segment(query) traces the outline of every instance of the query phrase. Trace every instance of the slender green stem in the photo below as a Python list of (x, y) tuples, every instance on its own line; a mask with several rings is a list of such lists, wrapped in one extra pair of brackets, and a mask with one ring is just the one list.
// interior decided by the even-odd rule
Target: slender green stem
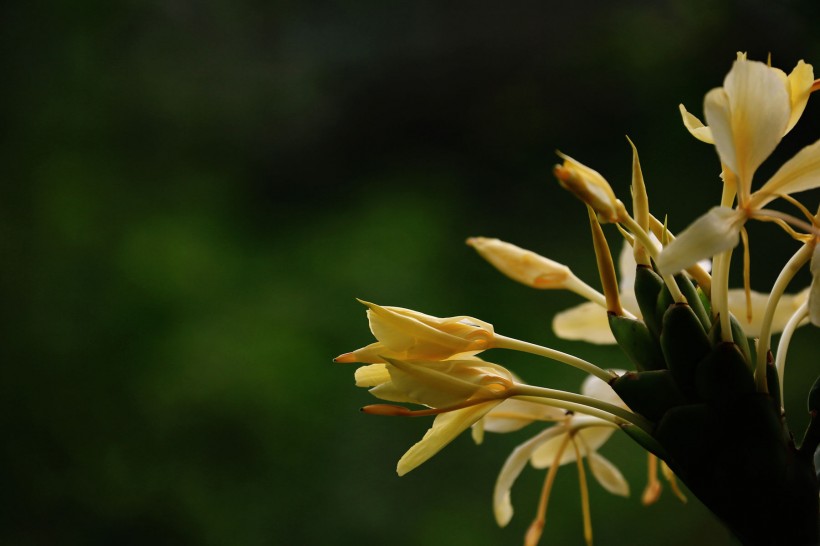
[(613, 373), (603, 369), (587, 361), (570, 354), (531, 343), (496, 334), (495, 339), (494, 347), (499, 348), (519, 351), (537, 355), (552, 359), (567, 364), (599, 378), (606, 382), (608, 382), (617, 376)]
[(733, 249), (730, 249), (718, 255), (713, 260), (714, 266), (712, 292), (712, 299), (713, 315), (718, 315), (720, 320), (721, 332), (721, 339), (725, 342), (733, 342), (729, 307), (728, 302), (728, 279), (731, 260)]
[(783, 329), (778, 346), (775, 360), (775, 364), (778, 375), (780, 391), (780, 400), (783, 400), (785, 365), (786, 357), (793, 333), (802, 320), (803, 320), (809, 315), (807, 300), (798, 309), (789, 320)]
[[(645, 418), (628, 410), (610, 403), (602, 401), (592, 397), (570, 392), (530, 385), (516, 384), (507, 391), (510, 396), (517, 397), (523, 396), (532, 401), (529, 397), (535, 397), (549, 400), (548, 405), (554, 405), (605, 419), (619, 425), (626, 423), (635, 425), (648, 432), (652, 430), (653, 424)], [(556, 402), (572, 403), (573, 407), (559, 404)]]
[(565, 282), (565, 288), (599, 305), (604, 308), (606, 308), (606, 298), (603, 294), (584, 282), (572, 273), (571, 272), (569, 277)]
[[(766, 392), (766, 356), (770, 348), (773, 318), (778, 304), (788, 285), (795, 275), (811, 258), (815, 245), (813, 240), (800, 248), (788, 261), (776, 279), (768, 299), (762, 322), (757, 352), (755, 374), (758, 392)], [(781, 389), (783, 384), (782, 372), (779, 370)]]

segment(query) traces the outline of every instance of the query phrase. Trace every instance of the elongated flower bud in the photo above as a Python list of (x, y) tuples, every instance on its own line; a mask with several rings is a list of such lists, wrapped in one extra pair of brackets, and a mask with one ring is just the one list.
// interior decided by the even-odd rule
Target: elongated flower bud
[(583, 202), (592, 207), (602, 222), (617, 223), (621, 215), (621, 211), (625, 211), (623, 204), (617, 199), (610, 185), (601, 174), (566, 155), (558, 152), (558, 155), (564, 159), (564, 164), (554, 166), (554, 174), (563, 188), (567, 189)]
[(502, 273), (516, 281), (536, 289), (562, 289), (567, 287), (567, 283), (573, 275), (570, 269), (566, 266), (533, 252), (495, 238), (474, 237), (467, 239), (467, 244), (473, 247), (480, 255), (494, 266)]

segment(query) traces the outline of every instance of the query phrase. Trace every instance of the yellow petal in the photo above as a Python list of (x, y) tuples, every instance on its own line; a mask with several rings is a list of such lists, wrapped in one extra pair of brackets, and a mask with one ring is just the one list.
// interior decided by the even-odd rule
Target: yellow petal
[(592, 451), (587, 456), (587, 458), (591, 472), (598, 482), (610, 493), (624, 497), (629, 497), (629, 485), (622, 474), (617, 467), (607, 459), (596, 452)]
[(820, 187), (820, 139), (814, 143), (805, 147), (782, 166), (769, 181), (753, 194), (749, 205), (755, 208), (761, 208), (781, 194), (791, 194)]
[[(735, 317), (743, 329), (747, 337), (759, 337), (766, 306), (768, 302), (769, 294), (760, 293), (755, 291), (751, 291), (752, 314), (752, 322), (748, 321), (747, 316), (745, 291), (741, 289), (730, 289), (728, 293), (729, 310)], [(808, 295), (807, 290), (796, 294), (785, 294), (781, 297), (772, 320), (771, 333), (776, 334), (782, 331), (788, 321), (798, 308), (805, 302)]]
[(698, 218), (667, 246), (663, 250), (656, 261), (656, 265), (662, 275), (674, 274), (691, 266), (701, 260), (720, 253), (737, 245), (740, 231), (744, 221), (744, 216), (739, 212), (727, 207), (714, 207), (704, 215)]
[(460, 434), (484, 416), (487, 412), (500, 403), (500, 401), (494, 401), (438, 415), (431, 426), (420, 441), (412, 446), (400, 459), (397, 466), (397, 475), (402, 476), (414, 469), (431, 458)]
[[(512, 375), (499, 366), (481, 361), (467, 360), (433, 361), (405, 361), (394, 359), (388, 359), (389, 364), (388, 368), (391, 378), (390, 388), (402, 393), (415, 402), (437, 408), (448, 407), (475, 398), (495, 398), (512, 385)], [(370, 391), (380, 397), (382, 385)]]
[(515, 448), (505, 462), (499, 474), (494, 488), (493, 501), (493, 509), (497, 524), (501, 527), (507, 526), (513, 515), (510, 492), (513, 484), (524, 468), (533, 451), (544, 442), (556, 438), (563, 438), (564, 429), (557, 425), (547, 429)]
[[(367, 314), (371, 331), (384, 349), (382, 356), (406, 359), (443, 359), (465, 352), (479, 352), (490, 347), (494, 333), (492, 325), (474, 318), (461, 316), (445, 318), (435, 317), (407, 309), (395, 307), (384, 307), (360, 300), (368, 309)], [(361, 350), (364, 357), (372, 358), (371, 345)]]
[(595, 303), (587, 302), (558, 313), (553, 317), (552, 328), (557, 336), (564, 339), (580, 340), (596, 344), (614, 344), (616, 341), (610, 330), (606, 309)]
[(814, 80), (813, 66), (800, 60), (792, 71), (788, 77), (788, 84), (791, 106), (791, 115), (786, 130), (788, 132), (793, 128), (801, 116), (807, 104)]
[(689, 132), (697, 139), (709, 144), (714, 144), (714, 140), (710, 129), (701, 122), (698, 118), (687, 111), (683, 104), (679, 104), (679, 108), (684, 125)]
[(391, 377), (385, 364), (381, 363), (376, 363), (368, 366), (364, 366), (357, 368), (354, 375), (357, 387), (373, 387), (387, 382), (391, 380)]
[(724, 80), (724, 87), (711, 90), (705, 97), (704, 112), (722, 162), (738, 175), (741, 186), (739, 192), (748, 194), (752, 176), (759, 166), (771, 153), (782, 138), (791, 112), (790, 100), (786, 88), (775, 70), (763, 63), (738, 59)]

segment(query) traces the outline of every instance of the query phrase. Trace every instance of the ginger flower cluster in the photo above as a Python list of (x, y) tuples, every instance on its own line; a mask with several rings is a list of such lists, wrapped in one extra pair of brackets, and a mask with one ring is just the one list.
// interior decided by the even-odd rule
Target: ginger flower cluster
[[(581, 490), (581, 510), (585, 541), (592, 545), (593, 529), (587, 475), (615, 496), (629, 497), (630, 485), (615, 465), (599, 452), (615, 431), (626, 433), (647, 455), (648, 477), (641, 498), (644, 505), (657, 500), (662, 488), (659, 471), (676, 497), (686, 500), (678, 479), (745, 544), (805, 544), (818, 542), (818, 479), (814, 462), (820, 438), (820, 386), (796, 385), (808, 395), (811, 422), (799, 441), (789, 428), (782, 402), (788, 348), (796, 328), (809, 323), (820, 327), (820, 207), (798, 197), (820, 186), (820, 140), (802, 148), (762, 184), (755, 179), (758, 169), (801, 118), (812, 93), (820, 88), (811, 65), (801, 60), (789, 74), (739, 53), (721, 86), (706, 93), (703, 109), (706, 124), (680, 105), (684, 127), (696, 138), (714, 147), (721, 171), (716, 201), (677, 236), (650, 210), (647, 186), (633, 142), (628, 208), (602, 174), (563, 153), (553, 172), (560, 185), (585, 205), (601, 289), (577, 277), (568, 266), (496, 238), (470, 237), (466, 242), (503, 275), (537, 290), (569, 290), (587, 301), (557, 314), (551, 326), (558, 337), (598, 344), (618, 344), (626, 370), (611, 370), (567, 353), (498, 333), (489, 322), (466, 316), (440, 318), (403, 308), (364, 303), (374, 343), (335, 358), (335, 362), (364, 364), (355, 370), (355, 382), (383, 402), (363, 407), (364, 413), (388, 416), (432, 416), (431, 429), (398, 460), (399, 476), (417, 468), (469, 428), (477, 445), (484, 441), (486, 433), (514, 433), (522, 429), (536, 429), (502, 464), (492, 495), (492, 512), (501, 527), (513, 518), (512, 487), (527, 465), (545, 472), (538, 505), (523, 542), (535, 546), (545, 532), (551, 490), (559, 467), (574, 464)], [(750, 221), (764, 221), (795, 250), (768, 291), (750, 289), (749, 237), (745, 226)], [(503, 352), (494, 351), (491, 362), (481, 354), (490, 349), (524, 352), (575, 368), (587, 376), (577, 393), (527, 383), (503, 365)], [(739, 245), (743, 251), (743, 286), (729, 287), (732, 254)], [(623, 235), (623, 245), (614, 259), (604, 234), (604, 226)], [(812, 276), (810, 286), (793, 286), (796, 274), (806, 268)]]

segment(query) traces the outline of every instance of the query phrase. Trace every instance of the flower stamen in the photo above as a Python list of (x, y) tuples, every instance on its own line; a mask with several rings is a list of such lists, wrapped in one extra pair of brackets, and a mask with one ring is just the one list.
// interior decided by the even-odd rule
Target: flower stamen
[(545, 523), (551, 490), (553, 486), (559, 465), (564, 452), (571, 439), (572, 434), (567, 434), (558, 449), (554, 460), (547, 473), (540, 497), (535, 519), (530, 525), (525, 536), (525, 546), (535, 546), (539, 541), (541, 537)]

